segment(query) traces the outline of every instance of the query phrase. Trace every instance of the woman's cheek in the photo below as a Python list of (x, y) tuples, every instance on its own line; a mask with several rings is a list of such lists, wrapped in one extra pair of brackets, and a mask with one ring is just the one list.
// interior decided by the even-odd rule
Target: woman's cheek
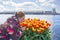
[(20, 18), (22, 19), (19, 19), (19, 22), (23, 22), (24, 18)]
[(21, 19), (20, 22), (23, 22), (23, 19)]
[(21, 22), (21, 20), (18, 21)]
[(23, 32), (26, 28), (27, 27), (22, 27), (21, 29)]

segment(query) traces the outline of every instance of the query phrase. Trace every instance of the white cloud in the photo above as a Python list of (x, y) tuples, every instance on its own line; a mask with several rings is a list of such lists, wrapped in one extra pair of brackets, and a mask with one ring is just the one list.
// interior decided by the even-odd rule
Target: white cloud
[(48, 0), (48, 2), (54, 2), (56, 0)]
[(48, 2), (40, 4), (42, 6), (51, 7), (52, 8), (56, 8), (58, 6), (56, 4), (52, 3), (46, 3)]
[(58, 7), (56, 6), (58, 5), (54, 4), (55, 0), (37, 0), (35, 1), (40, 3), (40, 6), (50, 7), (53, 8)]
[(4, 1), (13, 1), (11, 0), (1, 0)]
[(36, 2), (44, 3), (47, 2), (54, 2), (56, 0), (36, 0)]
[(35, 1), (42, 2), (46, 2), (48, 0), (37, 0)]
[(37, 9), (41, 7), (36, 4), (37, 3), (31, 2), (25, 2), (23, 3), (16, 4), (16, 7), (21, 8), (19, 7), (24, 8), (24, 7), (27, 8), (31, 8), (29, 9), (33, 8), (37, 8)]
[[(54, 4), (54, 1), (56, 0), (35, 0), (40, 3), (40, 5), (35, 3), (36, 2), (28, 2), (18, 3), (14, 2), (11, 0), (0, 0), (3, 4), (4, 5), (6, 5), (1, 7), (0, 8), (0, 9), (4, 9), (4, 11), (7, 10), (13, 10), (11, 9), (18, 11), (16, 10), (19, 10), (30, 11), (28, 10), (32, 11), (30, 10), (36, 11), (37, 10), (38, 11), (43, 10), (42, 6), (45, 7), (52, 7), (53, 8), (57, 6), (58, 5)], [(12, 9), (9, 8), (11, 7)], [(6, 8), (6, 6), (7, 6), (7, 7)], [(12, 8), (12, 7), (13, 7), (14, 8)]]
[(9, 9), (5, 7), (5, 6), (0, 4), (0, 12), (4, 12), (11, 11), (15, 11), (13, 9)]
[(2, 5), (0, 5), (0, 12), (3, 12), (5, 9), (6, 8)]
[(3, 1), (4, 6), (5, 5), (16, 6), (16, 3), (12, 1)]
[(13, 7), (11, 10), (11, 8), (7, 8), (5, 7), (9, 5), (10, 6), (11, 4), (11, 7), (13, 3), (12, 0), (0, 0), (1, 3), (4, 3), (2, 4), (0, 4), (0, 12), (12, 11), (13, 11)]
[(35, 3), (33, 2), (28, 2), (20, 3), (16, 3), (12, 1), (3, 1), (4, 6), (5, 5), (9, 5), (14, 7), (16, 11), (19, 10), (25, 10), (23, 11), (32, 10), (42, 10), (42, 8)]
[(35, 9), (40, 10), (38, 9), (42, 10), (42, 8), (33, 2), (23, 2), (25, 3), (17, 4), (16, 7), (17, 9), (21, 8), (21, 10), (26, 10), (24, 9), (31, 10), (37, 10)]

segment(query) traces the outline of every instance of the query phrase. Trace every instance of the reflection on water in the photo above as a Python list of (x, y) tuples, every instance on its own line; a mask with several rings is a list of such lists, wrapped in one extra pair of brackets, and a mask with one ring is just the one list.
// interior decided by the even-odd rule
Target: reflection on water
[(54, 20), (53, 24), (52, 33), (51, 32), (52, 36), (51, 38), (53, 39), (51, 40), (60, 40), (60, 15), (55, 15), (53, 20)]
[[(60, 40), (60, 15), (54, 15), (56, 16), (52, 15), (26, 15), (25, 18), (40, 18), (38, 19), (46, 20), (52, 24), (51, 28), (50, 26), (51, 34), (51, 40)], [(7, 18), (13, 16), (11, 14), (9, 15), (0, 15), (0, 24), (4, 23), (4, 20), (5, 22)]]

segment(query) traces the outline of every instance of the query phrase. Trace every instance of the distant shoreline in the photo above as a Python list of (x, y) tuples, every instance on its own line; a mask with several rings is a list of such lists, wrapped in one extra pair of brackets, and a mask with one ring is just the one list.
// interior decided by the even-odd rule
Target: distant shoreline
[[(36, 14), (30, 13), (31, 14), (27, 13), (24, 13), (27, 15), (60, 15), (60, 14)], [(0, 13), (1, 14), (16, 14), (14, 13)]]
[[(48, 13), (36, 12), (25, 12), (26, 15), (60, 15), (60, 13)], [(0, 12), (0, 14), (15, 14), (17, 12)]]

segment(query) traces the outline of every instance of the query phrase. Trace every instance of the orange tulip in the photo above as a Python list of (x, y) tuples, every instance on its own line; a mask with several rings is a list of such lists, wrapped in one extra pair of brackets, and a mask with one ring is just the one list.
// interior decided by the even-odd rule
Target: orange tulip
[(30, 20), (30, 18), (26, 19), (29, 20)]
[(27, 22), (23, 22), (24, 26), (28, 25), (27, 24)]
[(38, 28), (40, 26), (36, 25), (35, 28)]
[(21, 27), (26, 27), (27, 32), (30, 28), (31, 28), (33, 32), (35, 32), (39, 33), (43, 31), (45, 30), (43, 29), (47, 29), (49, 25), (50, 26), (52, 25), (50, 24), (46, 21), (34, 18), (35, 19), (31, 19), (29, 18), (27, 19), (26, 19), (21, 23), (20, 24)]
[(20, 25), (20, 27), (23, 27), (24, 26), (21, 22)]
[(37, 21), (40, 21), (40, 19), (37, 19)]

